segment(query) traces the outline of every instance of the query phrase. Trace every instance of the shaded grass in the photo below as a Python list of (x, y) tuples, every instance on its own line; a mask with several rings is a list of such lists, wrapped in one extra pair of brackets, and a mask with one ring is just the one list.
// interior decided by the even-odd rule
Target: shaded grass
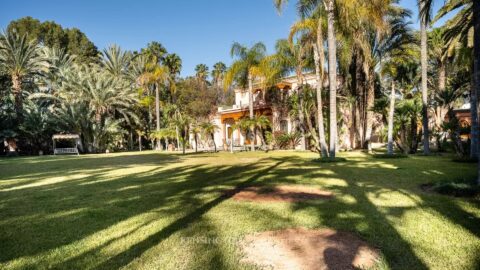
[[(406, 159), (380, 160), (359, 152), (340, 153), (348, 162), (341, 163), (313, 163), (314, 154), (283, 151), (264, 153), (211, 153), (185, 156), (152, 152), (91, 155), (76, 157), (37, 157), (0, 159), (0, 269), (49, 268), (76, 269), (92, 268), (111, 269), (122, 267), (129, 269), (247, 269), (254, 267), (240, 263), (241, 256), (235, 243), (245, 235), (260, 231), (296, 227), (319, 228), (326, 227), (354, 232), (382, 251), (382, 268), (403, 269), (474, 269), (478, 267), (480, 246), (480, 204), (478, 199), (463, 199), (422, 192), (418, 187), (422, 183), (439, 183), (461, 178), (475, 178), (475, 164), (452, 163), (451, 157), (428, 157), (416, 156)], [(278, 184), (296, 184), (309, 185), (334, 192), (336, 199), (290, 203), (273, 202), (269, 203), (231, 201), (223, 191), (253, 185), (272, 187)]]

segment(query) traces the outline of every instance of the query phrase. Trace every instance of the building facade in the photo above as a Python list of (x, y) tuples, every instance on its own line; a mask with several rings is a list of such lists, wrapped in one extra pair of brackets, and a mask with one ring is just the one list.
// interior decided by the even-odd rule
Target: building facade
[[(294, 131), (297, 127), (295, 120), (290, 117), (287, 106), (280, 106), (282, 100), (286, 100), (292, 92), (298, 85), (298, 81), (296, 76), (291, 76), (283, 79), (273, 87), (267, 89), (263, 88), (258, 85), (254, 85), (253, 96), (253, 105), (255, 116), (264, 115), (270, 120), (272, 133), (279, 131), (287, 133)], [(248, 89), (235, 89), (235, 105), (228, 107), (219, 107), (217, 112), (212, 120), (219, 128), (214, 135), (215, 143), (219, 149), (227, 150), (233, 141), (233, 146), (241, 146), (250, 144), (250, 134), (247, 134), (234, 126), (243, 118), (249, 117), (249, 93)], [(303, 82), (313, 87), (317, 86), (314, 74), (306, 74)], [(257, 136), (254, 142), (258, 146), (261, 142), (261, 138)], [(275, 93), (268, 91), (276, 91)]]

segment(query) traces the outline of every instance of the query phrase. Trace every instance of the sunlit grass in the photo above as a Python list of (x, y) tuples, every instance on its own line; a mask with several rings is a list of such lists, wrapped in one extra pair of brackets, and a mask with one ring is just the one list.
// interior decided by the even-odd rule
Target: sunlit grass
[[(312, 161), (316, 156), (311, 153), (280, 151), (267, 153), (226, 153), (185, 155), (151, 152), (99, 155), (0, 159), (0, 269), (46, 268), (83, 269), (95, 268), (114, 269), (121, 267), (132, 269), (244, 269), (252, 267), (239, 262), (242, 255), (237, 248), (237, 241), (247, 234), (260, 231), (292, 227), (329, 228), (352, 231), (382, 251), (382, 264), (391, 269), (476, 269), (480, 263), (480, 202), (476, 199), (463, 199), (422, 192), (419, 184), (475, 177), (475, 164), (451, 162), (451, 157), (425, 157), (417, 156), (401, 159), (378, 159), (360, 152), (340, 153), (347, 161), (339, 163), (320, 163)], [(267, 203), (239, 202), (224, 197), (223, 190), (250, 184), (271, 186), (277, 184), (294, 184), (311, 185), (334, 193), (335, 197), (329, 200), (288, 203), (271, 202)]]

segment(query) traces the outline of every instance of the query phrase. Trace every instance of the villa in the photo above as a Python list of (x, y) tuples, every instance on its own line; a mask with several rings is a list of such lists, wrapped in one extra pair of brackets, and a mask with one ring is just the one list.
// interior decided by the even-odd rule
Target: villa
[[(264, 88), (259, 85), (254, 85), (253, 97), (254, 109), (254, 114), (267, 116), (272, 126), (270, 131), (273, 133), (278, 132), (290, 133), (296, 129), (297, 125), (294, 120), (289, 115), (288, 108), (282, 105), (282, 101), (286, 101), (292, 90), (297, 88), (298, 82), (296, 76), (282, 78), (274, 87), (268, 88)], [(241, 146), (250, 144), (249, 135), (237, 129), (231, 127), (244, 117), (249, 117), (249, 96), (248, 89), (235, 88), (234, 90), (235, 94), (235, 102), (233, 106), (227, 107), (218, 107), (218, 112), (214, 115), (212, 120), (219, 128), (214, 135), (216, 145), (221, 149), (228, 150), (231, 141), (233, 140), (233, 147)], [(314, 74), (306, 74), (304, 83), (308, 84), (315, 87), (317, 82)], [(257, 136), (254, 142), (256, 146), (261, 144), (261, 139)]]

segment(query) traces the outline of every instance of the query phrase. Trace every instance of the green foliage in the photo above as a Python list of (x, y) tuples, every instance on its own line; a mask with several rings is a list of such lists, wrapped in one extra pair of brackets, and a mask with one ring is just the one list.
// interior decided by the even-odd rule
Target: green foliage
[(31, 17), (25, 17), (11, 22), (10, 23), (7, 28), (7, 32), (11, 33), (15, 32), (21, 36), (27, 35), (28, 39), (52, 48), (63, 49), (70, 55), (76, 55), (78, 63), (88, 63), (93, 61), (97, 61), (99, 53), (95, 45), (87, 38), (85, 34), (78, 29), (74, 28), (70, 29), (64, 28), (60, 25), (52, 21), (46, 21), (42, 23), (38, 20)]
[(181, 80), (177, 83), (176, 102), (180, 110), (184, 112), (191, 117), (196, 119), (200, 121), (205, 119), (209, 116), (216, 111), (217, 92), (212, 86), (207, 86), (203, 83), (193, 78), (185, 78), (187, 79)]
[(395, 154), (389, 155), (391, 154), (382, 153), (384, 154), (377, 154), (371, 155), (375, 158), (382, 159), (395, 159), (404, 158), (408, 158), (408, 155), (404, 154)]
[(441, 194), (446, 195), (457, 197), (474, 197), (480, 194), (480, 188), (477, 186), (473, 184), (466, 183), (460, 182), (440, 182), (432, 185), (431, 189), (436, 192)]
[(331, 158), (329, 157), (320, 157), (322, 158), (317, 158), (312, 160), (313, 162), (320, 163), (333, 163), (346, 162), (347, 160), (346, 158), (340, 157)]
[(300, 140), (301, 136), (300, 132), (292, 132), (288, 133), (278, 132), (275, 135), (275, 142), (277, 146), (281, 149), (293, 149), (298, 145), (300, 144)]

